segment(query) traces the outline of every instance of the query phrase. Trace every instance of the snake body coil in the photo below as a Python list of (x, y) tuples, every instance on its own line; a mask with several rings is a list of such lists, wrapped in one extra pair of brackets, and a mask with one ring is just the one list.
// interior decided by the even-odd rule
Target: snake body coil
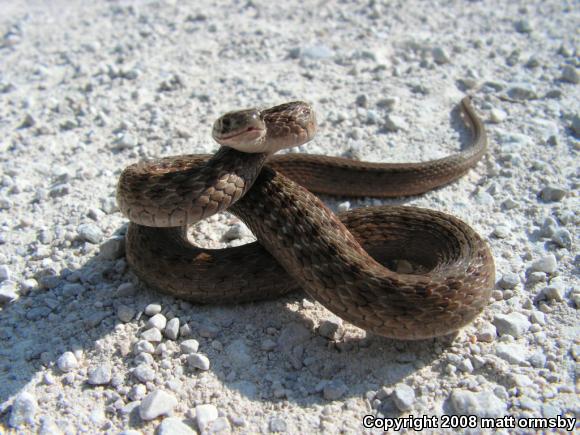
[[(119, 180), (117, 196), (120, 209), (131, 221), (127, 234), (127, 259), (136, 274), (149, 285), (161, 291), (199, 303), (232, 303), (269, 298), (300, 288), (343, 319), (372, 332), (395, 339), (420, 339), (448, 334), (467, 324), (487, 305), (494, 282), (495, 272), (493, 258), (485, 242), (465, 223), (444, 213), (413, 207), (369, 207), (334, 215), (310, 190), (321, 193), (354, 196), (401, 196), (418, 194), (450, 182), (460, 177), (482, 157), (486, 150), (486, 132), (467, 98), (461, 102), (462, 113), (474, 136), (471, 146), (452, 156), (424, 163), (392, 164), (360, 162), (334, 157), (298, 154), (271, 157), (272, 152), (311, 140), (317, 128), (314, 113), (306, 103), (294, 102), (261, 111), (253, 109), (225, 114), (214, 125), (214, 138), (224, 146), (213, 156), (191, 155), (172, 157), (134, 164), (125, 169)], [(245, 222), (257, 238), (258, 242), (221, 250), (199, 248), (191, 244), (186, 237), (186, 226), (226, 209)], [(393, 259), (403, 259), (422, 266), (426, 273), (398, 273), (382, 265)]]

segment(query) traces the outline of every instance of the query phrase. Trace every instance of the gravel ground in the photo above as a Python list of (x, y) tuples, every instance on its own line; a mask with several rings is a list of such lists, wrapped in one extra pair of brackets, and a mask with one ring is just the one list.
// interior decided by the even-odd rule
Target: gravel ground
[[(436, 434), (446, 421), (453, 426), (473, 423), (445, 419), (445, 415), (460, 414), (499, 418), (495, 424), (518, 425), (518, 432), (535, 433), (523, 426), (553, 422), (563, 433), (580, 413), (577, 378), (580, 371), (578, 249), (578, 153), (580, 149), (579, 38), (580, 9), (576, 1), (320, 1), (301, 8), (298, 1), (179, 2), (175, 1), (27, 1), (2, 1), (0, 59), (0, 432), (149, 434), (226, 433), (362, 433), (364, 415), (394, 418), (385, 424), (420, 424), (409, 415), (430, 417)], [(370, 335), (341, 321), (302, 293), (275, 301), (231, 307), (196, 306), (148, 290), (133, 276), (124, 259), (123, 235), (127, 220), (116, 210), (115, 187), (119, 172), (130, 163), (149, 157), (215, 151), (209, 132), (214, 119), (225, 110), (302, 98), (312, 102), (319, 113), (320, 132), (302, 151), (381, 161), (427, 160), (451, 154), (468, 136), (452, 109), (466, 92), (472, 93), (490, 134), (489, 157), (456, 183), (420, 197), (389, 201), (325, 198), (331, 207), (344, 208), (385, 203), (413, 204), (447, 212), (465, 220), (489, 241), (496, 260), (498, 281), (488, 308), (475, 322), (453, 337), (417, 342), (398, 342)], [(197, 225), (194, 238), (206, 247), (243, 244), (252, 238), (233, 216), (224, 214)]]

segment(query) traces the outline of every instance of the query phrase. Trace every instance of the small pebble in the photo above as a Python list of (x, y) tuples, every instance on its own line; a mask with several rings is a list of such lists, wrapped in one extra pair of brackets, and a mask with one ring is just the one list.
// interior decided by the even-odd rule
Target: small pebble
[(226, 241), (229, 241), (243, 238), (248, 237), (252, 235), (248, 228), (244, 224), (238, 223), (240, 224), (234, 224), (223, 236)]
[(218, 418), (218, 411), (216, 407), (212, 404), (203, 404), (195, 407), (195, 417), (198, 428), (200, 432), (206, 431), (209, 425)]
[(203, 324), (199, 326), (198, 331), (200, 336), (206, 338), (215, 338), (219, 333), (219, 329), (217, 326), (210, 324)]
[[(38, 282), (34, 278), (30, 278), (23, 281), (22, 280), (21, 286), (22, 290), (26, 293), (28, 293), (38, 288)], [(66, 286), (66, 284), (63, 288), (63, 291)]]
[(470, 359), (466, 358), (458, 365), (458, 367), (462, 372), (469, 373), (473, 372), (474, 368), (474, 367)]
[(153, 354), (155, 350), (154, 346), (148, 341), (144, 340), (140, 340), (135, 344), (134, 349), (134, 353), (137, 354), (144, 353)]
[(477, 337), (479, 341), (486, 342), (493, 342), (497, 336), (497, 332), (496, 328), (493, 324), (489, 323), (485, 323), (479, 330), (477, 334)]
[(496, 345), (496, 354), (501, 358), (512, 364), (522, 364), (526, 361), (527, 357), (527, 353), (525, 347), (517, 344), (512, 344), (500, 343)]
[(530, 56), (524, 65), (527, 68), (537, 68), (539, 65), (540, 67), (540, 62), (536, 56)]
[(520, 279), (518, 275), (514, 273), (508, 272), (509, 273), (505, 273), (499, 281), (498, 284), (502, 289), (513, 289), (520, 283)]
[(24, 118), (20, 124), (18, 128), (22, 128), (21, 129), (33, 127), (36, 123), (36, 121), (32, 115), (28, 113), (27, 113)]
[(195, 368), (206, 371), (209, 370), (210, 366), (210, 362), (208, 358), (204, 355), (197, 353), (196, 353), (189, 355), (187, 358), (187, 362), (190, 367)]
[(555, 219), (551, 217), (547, 217), (544, 221), (542, 225), (541, 231), (541, 235), (544, 237), (552, 237), (558, 226), (558, 225)]
[(542, 295), (548, 300), (553, 300), (558, 302), (562, 302), (564, 299), (564, 294), (565, 288), (561, 285), (551, 285), (542, 289)]
[(57, 366), (59, 370), (65, 373), (75, 370), (78, 366), (78, 362), (73, 352), (67, 351), (62, 354), (57, 360)]
[(246, 426), (246, 421), (243, 415), (239, 415), (231, 414), (228, 417), (232, 424), (237, 427), (242, 427)]
[(547, 359), (544, 353), (540, 350), (531, 355), (528, 359), (528, 360), (533, 367), (537, 368), (541, 368), (545, 367), (547, 360)]
[(166, 327), (167, 321), (166, 317), (162, 314), (158, 313), (151, 317), (148, 321), (146, 325), (147, 328), (155, 328), (161, 331)]
[(115, 197), (107, 197), (109, 198), (104, 198), (101, 202), (101, 208), (105, 213), (110, 214), (114, 213), (114, 212), (118, 211), (118, 208)]
[(133, 375), (140, 381), (144, 383), (153, 381), (156, 376), (156, 372), (149, 365), (143, 364), (139, 364), (133, 371)]
[(530, 320), (532, 324), (536, 324), (543, 325), (545, 324), (545, 314), (542, 312), (535, 310), (530, 314)]
[[(51, 188), (50, 189), (48, 193), (51, 198), (56, 198), (63, 197), (71, 193), (71, 188), (70, 184), (66, 183), (61, 183), (56, 185)], [(93, 243), (99, 243), (97, 242), (90, 242)], [(82, 234), (80, 238), (83, 238)]]
[(384, 126), (387, 131), (391, 132), (395, 132), (401, 130), (407, 130), (408, 126), (407, 122), (401, 117), (399, 116), (388, 114), (385, 120)]
[(144, 312), (147, 316), (153, 316), (160, 313), (162, 309), (161, 305), (159, 304), (154, 303), (146, 306)]
[(182, 337), (187, 337), (192, 335), (192, 331), (190, 326), (188, 326), (190, 325), (186, 323), (180, 327), (179, 334)]
[(11, 209), (13, 205), (11, 201), (7, 198), (3, 197), (0, 197), (0, 210), (7, 210)]
[(130, 134), (126, 133), (123, 133), (115, 143), (115, 149), (121, 150), (126, 149), (132, 149), (136, 147), (138, 143), (136, 137)]
[(549, 90), (545, 95), (545, 98), (548, 99), (558, 99), (562, 97), (562, 91), (559, 89), (551, 89), (553, 90)]
[(341, 398), (348, 390), (348, 388), (344, 382), (340, 380), (332, 380), (326, 384), (323, 390), (323, 397), (327, 400), (333, 401)]
[(321, 323), (318, 329), (318, 333), (322, 336), (332, 340), (339, 340), (344, 334), (344, 329), (342, 325), (342, 321), (338, 319), (336, 320), (326, 320)]
[(528, 34), (526, 33), (531, 33), (532, 29), (532, 27), (529, 21), (525, 19), (522, 19), (515, 22), (514, 25), (515, 30), (519, 33)]
[(162, 390), (155, 390), (146, 396), (142, 401), (139, 407), (139, 414), (141, 418), (146, 421), (154, 419), (162, 415), (169, 415), (178, 403), (177, 399), (173, 395)]
[(500, 399), (494, 394), (488, 391), (483, 391), (476, 393), (471, 391), (455, 389), (452, 392), (450, 397), (452, 406), (457, 414), (466, 415), (476, 415), (480, 417), (492, 418), (501, 417), (505, 415), (507, 411), (507, 406), (506, 402)]
[(475, 199), (478, 204), (486, 206), (491, 206), (493, 205), (495, 201), (493, 197), (488, 192), (480, 191), (475, 195)]
[(287, 424), (285, 420), (285, 419), (278, 417), (274, 417), (270, 419), (269, 424), (269, 431), (273, 433), (285, 433), (287, 430)]
[(17, 283), (13, 281), (7, 280), (0, 283), (0, 304), (4, 304), (12, 302), (18, 299), (19, 295), (17, 289)]
[(103, 364), (88, 370), (88, 383), (92, 385), (105, 385), (110, 383), (112, 375), (111, 371), (111, 367), (109, 365)]
[(579, 116), (578, 114), (573, 117), (570, 127), (574, 133), (576, 137), (580, 137), (580, 114)]
[(388, 110), (392, 110), (395, 106), (399, 104), (400, 99), (397, 97), (387, 97), (381, 99), (377, 101), (377, 107), (383, 108)]
[(532, 284), (540, 282), (546, 282), (547, 278), (546, 274), (545, 272), (533, 271), (528, 276), (526, 281), (528, 284)]
[(567, 190), (559, 186), (550, 185), (543, 188), (540, 194), (541, 198), (545, 201), (552, 201), (554, 202), (559, 201), (565, 197), (567, 193)]
[(19, 428), (25, 425), (30, 425), (34, 423), (34, 419), (38, 408), (36, 397), (32, 394), (27, 392), (22, 392), (15, 398), (11, 408), (10, 417), (8, 423), (11, 428)]
[(232, 433), (231, 426), (229, 421), (227, 417), (223, 416), (225, 417), (219, 417), (211, 423), (210, 427), (210, 431), (213, 433), (223, 433), (225, 434)]
[(478, 82), (476, 79), (468, 77), (462, 77), (464, 78), (460, 78), (457, 80), (458, 84), (462, 90), (470, 90), (475, 88), (478, 86)]
[[(136, 410), (134, 409), (138, 409), (140, 405), (140, 401), (134, 401), (127, 404), (123, 407), (120, 410), (120, 414), (123, 415), (129, 415), (131, 414)], [(138, 431), (128, 430), (123, 432), (120, 435), (128, 433), (131, 435), (143, 435), (142, 433)]]
[(507, 334), (517, 338), (526, 332), (527, 332), (531, 325), (527, 317), (520, 313), (516, 312), (511, 313), (506, 315), (502, 314), (495, 314), (493, 321), (499, 335)]
[(158, 435), (195, 435), (198, 433), (180, 419), (175, 417), (168, 417), (170, 418), (165, 418), (157, 428), (155, 433)]
[(8, 280), (10, 280), (11, 276), (10, 270), (8, 266), (6, 265), (0, 265), (0, 282)]
[(150, 342), (158, 342), (162, 341), (162, 335), (158, 328), (151, 328), (142, 332), (141, 331), (140, 337), (144, 340), (146, 340)]
[(572, 236), (570, 232), (565, 228), (561, 228), (554, 231), (552, 235), (551, 240), (555, 243), (560, 247), (565, 248), (571, 248), (572, 244)]
[(135, 312), (134, 308), (131, 307), (126, 305), (120, 305), (117, 310), (117, 316), (123, 323), (127, 323), (131, 321), (134, 317), (136, 313)]
[(379, 114), (376, 110), (369, 109), (368, 111), (367, 109), (367, 114), (366, 123), (370, 125), (379, 124), (380, 118)]
[(359, 107), (363, 108), (367, 108), (368, 104), (368, 97), (364, 94), (358, 95), (355, 101), (355, 104)]
[(575, 307), (578, 309), (580, 308), (580, 293), (573, 293), (570, 297)]
[(193, 339), (189, 339), (182, 342), (181, 341), (180, 348), (181, 352), (185, 354), (196, 354), (199, 348), (199, 343), (197, 340)]
[(574, 84), (578, 84), (580, 81), (580, 75), (575, 67), (571, 65), (565, 65), (562, 69), (560, 80), (570, 83)]
[(250, 350), (248, 346), (243, 339), (236, 339), (226, 346), (225, 351), (230, 361), (236, 365), (245, 367), (251, 365), (252, 361), (252, 358), (250, 354)]
[(549, 254), (533, 262), (530, 267), (531, 271), (542, 272), (549, 274), (554, 273), (557, 269), (558, 265), (554, 254)]
[(117, 288), (116, 295), (120, 297), (132, 296), (136, 293), (137, 289), (133, 283), (127, 282), (129, 283), (124, 283), (122, 284)]
[(516, 85), (508, 89), (507, 93), (509, 97), (515, 100), (519, 100), (521, 101), (537, 99), (538, 96), (534, 87), (530, 85), (526, 84), (519, 84), (521, 85)]
[(147, 388), (145, 385), (141, 384), (137, 384), (132, 387), (128, 394), (129, 398), (133, 401), (137, 400), (141, 400), (146, 396), (147, 392)]
[(125, 253), (125, 241), (124, 237), (114, 237), (101, 244), (100, 249), (100, 255), (102, 259), (109, 260), (114, 260), (122, 257)]
[(507, 113), (504, 111), (500, 109), (492, 109), (490, 112), (490, 121), (497, 124), (503, 122), (507, 117)]
[(300, 51), (303, 58), (307, 58), (313, 60), (321, 60), (330, 58), (335, 54), (331, 49), (324, 45), (315, 45), (313, 46), (307, 47)]
[[(155, 354), (158, 355), (163, 355), (161, 356), (167, 355), (169, 351), (167, 343), (162, 343), (158, 344), (155, 350)], [(170, 368), (170, 364), (169, 364), (168, 360), (163, 360), (160, 365), (164, 368)]]
[(505, 225), (497, 225), (494, 229), (492, 235), (494, 235), (496, 238), (503, 239), (509, 236), (510, 232), (511, 231), (509, 227)]
[(176, 340), (179, 334), (180, 322), (179, 318), (175, 317), (168, 321), (165, 327), (164, 334), (168, 339), (172, 340)]
[(94, 224), (90, 223), (85, 224), (78, 225), (77, 231), (81, 239), (90, 243), (94, 244), (98, 244), (102, 239), (104, 235), (100, 228)]
[(99, 221), (104, 218), (105, 214), (106, 215), (101, 209), (97, 208), (92, 208), (88, 210), (87, 216), (88, 216), (95, 221)]
[(414, 389), (409, 386), (405, 384), (398, 384), (395, 388), (392, 395), (392, 399), (399, 410), (403, 412), (407, 411), (412, 408), (415, 401), (415, 394)]
[(79, 295), (85, 291), (85, 287), (83, 285), (76, 283), (72, 284), (65, 284), (62, 288), (62, 292), (64, 296), (71, 297), (75, 297)]
[(277, 345), (276, 342), (269, 338), (265, 338), (261, 343), (261, 349), (265, 351), (271, 351), (275, 349)]
[(447, 53), (443, 48), (439, 47), (435, 47), (432, 51), (433, 61), (439, 65), (445, 64), (450, 62), (450, 59)]
[(491, 294), (492, 298), (497, 301), (500, 301), (504, 299), (504, 294), (502, 291), (498, 290), (493, 290)]

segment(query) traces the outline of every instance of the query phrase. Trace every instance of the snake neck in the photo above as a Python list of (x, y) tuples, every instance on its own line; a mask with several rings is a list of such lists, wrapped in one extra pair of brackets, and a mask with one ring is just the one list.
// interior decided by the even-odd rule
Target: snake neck
[[(268, 153), (249, 153), (241, 152), (229, 147), (222, 146), (207, 162), (204, 166), (197, 171), (193, 179), (194, 185), (199, 185), (203, 188), (186, 193), (191, 200), (193, 212), (187, 223), (194, 223), (225, 210), (244, 196), (253, 185), (269, 155)], [(184, 181), (184, 190), (191, 186), (191, 181)], [(196, 183), (195, 180), (203, 180), (204, 184)]]
[(202, 178), (201, 172), (205, 172), (205, 175), (212, 175), (219, 178), (229, 174), (240, 178), (244, 181), (243, 190), (244, 194), (252, 186), (266, 161), (269, 157), (271, 153), (250, 153), (242, 152), (227, 146), (221, 146), (218, 150), (207, 162), (204, 168), (201, 169), (200, 174), (197, 178)]
[(222, 147), (212, 156), (188, 156), (164, 158), (137, 163), (126, 168), (120, 176), (117, 193), (117, 199), (120, 210), (133, 222), (141, 225), (157, 227), (175, 227), (193, 224), (214, 214), (225, 210), (241, 198), (252, 186), (269, 155), (265, 153), (243, 153), (228, 147)]

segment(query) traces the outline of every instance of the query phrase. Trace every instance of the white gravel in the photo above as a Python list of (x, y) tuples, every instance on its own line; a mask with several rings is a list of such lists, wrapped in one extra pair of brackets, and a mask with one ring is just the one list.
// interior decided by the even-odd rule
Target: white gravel
[[(303, 8), (299, 2), (179, 2), (174, 0), (102, 2), (66, 1), (37, 2), (3, 1), (0, 24), (0, 433), (119, 433), (128, 434), (211, 433), (362, 433), (363, 416), (398, 417), (460, 413), (492, 417), (571, 417), (580, 415), (577, 379), (580, 357), (578, 253), (580, 120), (578, 6), (566, 0), (439, 2), (410, 1), (314, 2)], [(126, 266), (123, 237), (127, 221), (116, 209), (115, 188), (119, 172), (130, 163), (149, 157), (216, 151), (209, 134), (213, 120), (226, 110), (298, 99), (310, 100), (318, 111), (319, 136), (299, 150), (376, 161), (404, 162), (440, 158), (453, 152), (469, 137), (452, 109), (466, 92), (471, 93), (488, 129), (491, 147), (486, 159), (456, 183), (420, 197), (395, 200), (325, 198), (333, 209), (343, 210), (377, 204), (410, 204), (445, 211), (466, 221), (489, 241), (496, 261), (498, 283), (489, 306), (475, 322), (451, 338), (404, 343), (371, 336), (336, 317), (301, 293), (274, 301), (236, 306), (198, 306), (147, 290)], [(225, 213), (198, 224), (191, 235), (197, 243), (215, 248), (245, 244), (253, 237), (237, 219)]]

